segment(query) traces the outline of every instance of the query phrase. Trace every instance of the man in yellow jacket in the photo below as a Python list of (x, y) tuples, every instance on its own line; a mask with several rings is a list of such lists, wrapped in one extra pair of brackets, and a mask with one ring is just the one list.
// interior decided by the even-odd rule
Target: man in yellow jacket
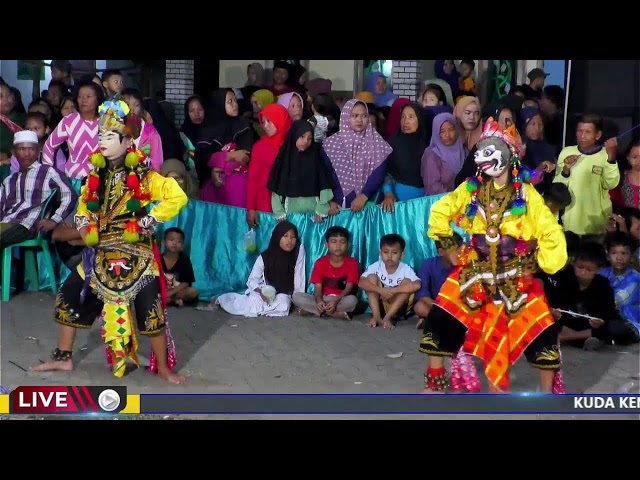
[(605, 225), (612, 212), (612, 204), (609, 191), (617, 187), (620, 180), (620, 171), (616, 160), (617, 148), (617, 138), (612, 138), (606, 141), (603, 149), (596, 146), (602, 135), (603, 123), (601, 116), (586, 113), (579, 120), (577, 127), (577, 145), (565, 147), (560, 153), (557, 164), (555, 182), (566, 184), (573, 199), (570, 205), (566, 207), (562, 219), (564, 228), (579, 235), (599, 236), (604, 234)]

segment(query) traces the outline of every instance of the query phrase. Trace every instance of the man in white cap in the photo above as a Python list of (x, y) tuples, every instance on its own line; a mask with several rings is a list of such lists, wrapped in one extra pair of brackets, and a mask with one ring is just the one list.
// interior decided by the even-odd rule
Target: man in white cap
[[(0, 187), (0, 251), (6, 247), (29, 239), (39, 230), (48, 232), (53, 229), (74, 210), (77, 197), (73, 188), (67, 178), (62, 176), (54, 167), (37, 162), (39, 151), (37, 134), (32, 131), (24, 130), (14, 134), (14, 152), (19, 164), (19, 171), (12, 174), (6, 178)], [(44, 203), (55, 188), (59, 195), (59, 205), (53, 214), (48, 218), (40, 220)]]

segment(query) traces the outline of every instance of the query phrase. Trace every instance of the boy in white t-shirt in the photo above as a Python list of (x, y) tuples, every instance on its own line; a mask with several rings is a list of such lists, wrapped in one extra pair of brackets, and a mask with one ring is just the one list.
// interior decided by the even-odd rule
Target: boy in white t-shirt
[(401, 261), (403, 257), (406, 244), (405, 240), (398, 234), (389, 234), (383, 236), (380, 241), (380, 260), (370, 265), (361, 277), (358, 286), (367, 293), (369, 306), (372, 312), (372, 320), (367, 324), (370, 328), (382, 325), (386, 330), (395, 328), (394, 322), (398, 316), (409, 313), (413, 305), (415, 294), (421, 287), (421, 281), (412, 268)]

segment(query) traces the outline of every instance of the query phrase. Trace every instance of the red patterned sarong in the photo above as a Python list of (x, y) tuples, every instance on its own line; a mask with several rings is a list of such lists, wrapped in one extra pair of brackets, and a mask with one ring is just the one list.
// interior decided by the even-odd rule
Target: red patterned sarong
[(436, 299), (435, 303), (448, 312), (468, 328), (462, 351), (475, 355), (483, 360), (488, 381), (502, 391), (510, 391), (509, 368), (517, 361), (531, 342), (547, 328), (554, 324), (554, 320), (539, 282), (533, 282), (528, 292), (527, 302), (515, 316), (507, 314), (503, 303), (488, 302), (473, 311), (461, 300), (458, 269), (447, 278)]

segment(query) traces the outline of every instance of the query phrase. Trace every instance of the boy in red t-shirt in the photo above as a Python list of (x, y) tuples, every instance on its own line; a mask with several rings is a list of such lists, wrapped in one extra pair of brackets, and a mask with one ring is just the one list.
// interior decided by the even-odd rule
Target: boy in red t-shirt
[(357, 298), (353, 293), (359, 281), (359, 265), (355, 259), (345, 255), (349, 247), (350, 233), (345, 227), (335, 226), (328, 229), (325, 235), (326, 242), (329, 253), (315, 261), (310, 281), (315, 287), (313, 295), (300, 292), (293, 293), (292, 301), (296, 308), (295, 312), (300, 315), (311, 314), (321, 316), (325, 315), (350, 321), (349, 313), (353, 311), (357, 304)]

